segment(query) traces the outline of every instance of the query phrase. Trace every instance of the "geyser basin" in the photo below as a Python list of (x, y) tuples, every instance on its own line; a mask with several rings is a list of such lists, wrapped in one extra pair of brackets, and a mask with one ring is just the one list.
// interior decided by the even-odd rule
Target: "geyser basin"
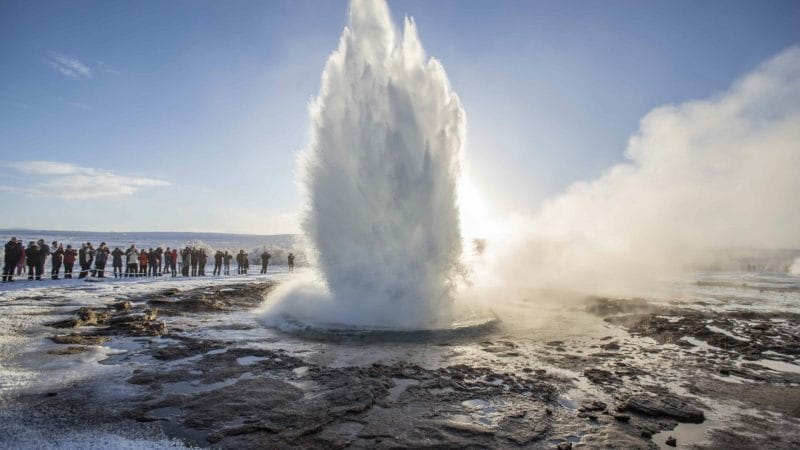
[(361, 340), (373, 342), (390, 341), (399, 341), (406, 342), (440, 340), (465, 339), (483, 335), (496, 329), (501, 321), (497, 315), (490, 311), (476, 311), (465, 313), (454, 321), (427, 328), (413, 329), (409, 328), (389, 327), (357, 326), (333, 323), (319, 323), (305, 322), (289, 315), (275, 317), (271, 324), (282, 331), (296, 335), (302, 338), (323, 340), (328, 342), (332, 340)]
[(375, 329), (429, 329), (456, 322), (452, 312), (455, 284), (461, 273), (461, 236), (457, 198), (461, 146), (465, 135), (465, 116), (457, 96), (451, 91), (444, 69), (436, 60), (426, 58), (412, 20), (406, 17), (402, 34), (395, 29), (387, 6), (383, 0), (352, 0), (348, 26), (343, 30), (338, 49), (329, 57), (323, 73), (320, 93), (310, 108), (312, 140), (301, 161), (302, 183), (306, 191), (308, 208), (303, 221), (303, 231), (312, 249), (318, 275), (281, 290), (268, 308), (267, 317), (291, 317), (304, 323), (328, 324)]

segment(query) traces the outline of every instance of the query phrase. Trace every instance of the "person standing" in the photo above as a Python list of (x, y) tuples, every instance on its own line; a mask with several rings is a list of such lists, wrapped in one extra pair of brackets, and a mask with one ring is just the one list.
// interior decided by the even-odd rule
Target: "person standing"
[(154, 276), (162, 276), (163, 252), (164, 252), (162, 248), (158, 246), (155, 252), (156, 266), (154, 272)]
[(45, 243), (44, 239), (39, 239), (38, 243), (40, 251), (39, 256), (37, 259), (39, 265), (38, 270), (39, 278), (38, 276), (37, 280), (41, 280), (41, 276), (44, 272), (44, 267), (46, 263), (47, 258), (51, 252), (51, 248)]
[(261, 274), (266, 274), (269, 261), (269, 260), (271, 256), (266, 250), (261, 254)]
[(244, 251), (240, 250), (236, 257), (237, 267), (237, 274), (241, 276), (244, 272)]
[(171, 259), (171, 275), (172, 277), (176, 277), (177, 273), (177, 268), (176, 270), (177, 265), (178, 253), (177, 249), (172, 249), (171, 256), (170, 261)]
[(96, 251), (91, 243), (87, 241), (86, 246), (85, 259), (86, 273), (84, 276), (84, 278), (90, 275), (93, 277), (97, 274), (92, 268), (95, 256)]
[(84, 250), (83, 256), (81, 256), (81, 267), (82, 271), (79, 275), (79, 278), (87, 278), (90, 274), (92, 265), (94, 261), (95, 251), (91, 243), (87, 242), (83, 250)]
[(136, 277), (138, 272), (138, 268), (139, 252), (136, 250), (135, 245), (132, 244), (126, 252), (126, 268), (125, 277)]
[(181, 251), (181, 257), (182, 265), (181, 270), (182, 276), (187, 277), (189, 276), (191, 256), (191, 249), (187, 246)]
[(111, 252), (112, 258), (113, 270), (114, 278), (122, 277), (123, 274), (122, 271), (123, 264), (122, 257), (124, 254), (119, 247), (115, 247), (115, 249)]
[(213, 275), (216, 276), (221, 274), (222, 263), (223, 259), (223, 254), (221, 251), (217, 250), (214, 255), (214, 264)]
[(230, 253), (226, 250), (223, 255), (224, 273), (224, 275), (229, 276), (230, 274), (230, 264), (233, 257)]
[(86, 271), (86, 244), (82, 243), (80, 248), (78, 252), (78, 262), (81, 269), (79, 273), (79, 279), (87, 276), (83, 273)]
[(139, 257), (139, 276), (143, 277), (147, 276), (148, 256), (147, 250), (143, 250), (140, 252)]
[(295, 256), (290, 252), (287, 258), (288, 262), (288, 270), (289, 272), (293, 272), (294, 268)]
[(204, 248), (200, 248), (198, 252), (198, 276), (205, 276), (205, 269), (207, 262), (207, 256)]
[(63, 246), (63, 244), (58, 244), (54, 240), (52, 244), (54, 249), (52, 255), (52, 259), (51, 278), (54, 280), (58, 280), (65, 253)]
[(198, 251), (196, 247), (192, 247), (190, 251), (191, 276), (193, 277), (197, 276), (197, 270), (199, 259), (199, 255)]
[(93, 271), (93, 276), (96, 272), (98, 278), (105, 278), (105, 268), (107, 261), (109, 253), (108, 247), (103, 241), (98, 248), (95, 254), (95, 271)]
[(22, 252), (18, 243), (16, 237), (12, 237), (5, 245), (4, 250), (5, 250), (2, 280), (3, 283), (13, 281), (13, 275), (19, 261), (22, 256)]
[(64, 260), (64, 275), (65, 279), (71, 279), (73, 267), (76, 259), (76, 252), (71, 245), (67, 245), (64, 255), (63, 262)]
[(20, 276), (26, 272), (26, 250), (22, 240), (17, 241), (20, 252), (21, 255), (17, 263), (16, 268), (16, 276)]
[(39, 245), (35, 241), (31, 241), (26, 251), (27, 256), (28, 276), (28, 280), (41, 280), (41, 266), (39, 265), (40, 251)]
[(171, 248), (167, 246), (162, 256), (163, 260), (163, 274), (166, 275), (170, 273), (171, 265)]
[(148, 256), (147, 260), (148, 266), (148, 275), (153, 277), (157, 276), (157, 271), (158, 257), (157, 253), (154, 249), (150, 248), (148, 251)]

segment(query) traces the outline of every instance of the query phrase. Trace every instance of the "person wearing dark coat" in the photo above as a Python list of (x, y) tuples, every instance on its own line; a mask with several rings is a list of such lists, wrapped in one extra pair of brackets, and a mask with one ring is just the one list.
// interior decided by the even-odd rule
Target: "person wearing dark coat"
[(222, 252), (218, 250), (214, 255), (214, 264), (213, 275), (216, 276), (221, 274), (221, 271), (223, 259), (223, 254)]
[(12, 237), (5, 245), (4, 267), (3, 268), (2, 282), (12, 282), (14, 273), (18, 262), (22, 257), (22, 252), (20, 244), (17, 241), (16, 237)]
[(237, 274), (241, 275), (245, 273), (245, 267), (244, 269), (246, 256), (243, 250), (240, 250), (236, 257), (237, 267)]
[(52, 248), (55, 249), (52, 254), (52, 260), (51, 279), (58, 280), (60, 271), (63, 262), (65, 251), (63, 245), (59, 245), (56, 241), (53, 241)]
[(98, 278), (105, 278), (105, 268), (107, 261), (109, 253), (108, 247), (102, 242), (95, 253), (95, 270), (93, 273), (94, 276), (96, 272)]
[(37, 243), (32, 241), (28, 245), (28, 249), (24, 251), (28, 256), (28, 279), (33, 281), (34, 277), (38, 280), (42, 280), (42, 267), (39, 263), (39, 260), (42, 259), (42, 251)]
[(188, 246), (182, 250), (181, 255), (182, 266), (181, 269), (182, 276), (188, 277), (190, 273), (191, 255), (191, 250)]
[[(47, 257), (51, 254), (51, 249), (42, 238), (38, 242), (40, 253), (39, 257), (37, 260), (39, 265), (38, 269), (40, 273), (44, 273), (44, 268), (46, 261)], [(39, 279), (41, 278), (36, 278)]]
[(288, 262), (288, 271), (291, 272), (294, 270), (294, 266), (295, 256), (290, 252), (287, 258)]
[(205, 249), (199, 249), (198, 252), (198, 276), (205, 276), (204, 272), (207, 261), (207, 256), (205, 252)]
[(172, 277), (176, 277), (177, 273), (177, 267), (178, 253), (177, 249), (172, 249), (170, 260), (171, 260), (171, 273)]
[(115, 247), (115, 249), (111, 253), (113, 260), (112, 259), (113, 269), (113, 273), (115, 278), (123, 276), (122, 267), (123, 269), (123, 257), (125, 254), (119, 247)]
[(86, 254), (87, 248), (85, 243), (82, 243), (80, 248), (78, 252), (78, 262), (81, 269), (79, 273), (79, 278), (84, 278), (86, 275), (83, 273), (87, 270), (86, 267)]
[(73, 268), (76, 258), (76, 251), (69, 244), (64, 252), (63, 263), (64, 261), (64, 275), (65, 279), (69, 278), (70, 280), (72, 277), (72, 272)]
[(223, 255), (224, 273), (224, 275), (230, 275), (230, 263), (233, 258), (233, 256), (226, 251), (225, 251)]
[(261, 257), (261, 274), (266, 274), (267, 272), (268, 264), (271, 256), (266, 250), (260, 255)]
[[(95, 251), (90, 242), (87, 242), (83, 248), (83, 255), (80, 255), (81, 269), (81, 273), (79, 274), (79, 278), (86, 278), (90, 273), (91, 268), (94, 261)], [(94, 275), (94, 273), (91, 274)]]
[(157, 272), (158, 256), (157, 252), (153, 249), (151, 247), (148, 251), (148, 276), (157, 276)]
[(155, 251), (156, 255), (156, 262), (154, 272), (154, 276), (162, 276), (163, 251), (162, 247), (158, 247)]
[(190, 251), (191, 277), (197, 276), (197, 271), (199, 259), (199, 255), (198, 251), (194, 246)]

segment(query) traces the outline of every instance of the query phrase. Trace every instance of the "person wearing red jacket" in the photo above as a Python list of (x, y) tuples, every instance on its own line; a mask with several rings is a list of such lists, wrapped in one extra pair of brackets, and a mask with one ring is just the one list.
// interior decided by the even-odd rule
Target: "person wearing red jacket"
[(170, 265), (171, 263), (171, 273), (172, 277), (176, 277), (177, 272), (176, 268), (177, 264), (178, 253), (177, 249), (172, 249), (171, 256)]
[(149, 256), (147, 251), (143, 249), (140, 254), (139, 259), (139, 276), (147, 276), (148, 262)]
[(76, 258), (77, 254), (70, 244), (65, 248), (63, 257), (64, 269), (64, 277), (72, 279), (72, 271)]

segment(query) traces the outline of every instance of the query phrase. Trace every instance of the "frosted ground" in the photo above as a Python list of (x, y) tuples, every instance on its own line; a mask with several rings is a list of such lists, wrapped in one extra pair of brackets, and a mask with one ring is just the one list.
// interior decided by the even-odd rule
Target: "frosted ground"
[[(277, 271), (269, 275), (193, 278), (124, 279), (89, 282), (74, 280), (13, 283), (0, 289), (0, 446), (7, 448), (154, 448), (192, 446), (246, 447), (254, 445), (332, 447), (420, 444), (416, 431), (403, 428), (405, 422), (442, 434), (424, 439), (444, 445), (544, 448), (565, 444), (589, 448), (609, 444), (637, 448), (663, 447), (667, 436), (677, 437), (679, 447), (725, 448), (734, 440), (747, 449), (749, 443), (767, 442), (766, 448), (791, 448), (798, 443), (800, 426), (797, 396), (800, 374), (797, 343), (800, 312), (800, 276), (773, 273), (708, 273), (676, 281), (651, 298), (615, 300), (520, 289), (495, 309), (502, 322), (488, 329), (449, 335), (322, 334), (311, 331), (288, 334), (261, 324), (262, 310), (272, 300), (268, 289), (248, 307), (158, 315), (165, 325), (163, 334), (150, 336), (118, 335), (72, 354), (50, 338), (65, 333), (46, 324), (73, 317), (78, 307), (101, 309), (124, 300), (137, 306), (157, 300), (163, 304), (198, 298), (224, 298), (227, 294), (284, 283), (293, 274)], [(259, 428), (261, 408), (225, 410), (225, 405), (252, 396), (247, 383), (278, 382), (304, 393), (299, 408), (333, 389), (324, 383), (332, 376), (379, 377), (388, 386), (359, 408), (321, 421), (320, 429), (299, 437), (284, 431)], [(641, 395), (678, 397), (705, 415), (701, 424), (647, 415), (624, 402)], [(447, 379), (456, 369), (478, 383), (453, 400), (428, 385)], [(223, 395), (218, 407), (227, 413), (224, 422), (206, 418), (200, 402)], [(515, 392), (516, 383), (543, 383), (555, 390), (552, 399), (533, 391)], [(267, 411), (278, 391), (256, 391), (263, 397), (250, 400)], [(378, 365), (389, 375), (364, 375)], [(75, 330), (89, 335), (101, 327), (87, 326)], [(592, 411), (593, 401), (606, 405), (602, 411)], [(193, 352), (158, 357), (177, 349)], [(515, 420), (527, 425), (519, 430), (509, 425)], [(229, 355), (222, 367), (213, 361)], [(402, 414), (388, 423), (385, 415)]]

